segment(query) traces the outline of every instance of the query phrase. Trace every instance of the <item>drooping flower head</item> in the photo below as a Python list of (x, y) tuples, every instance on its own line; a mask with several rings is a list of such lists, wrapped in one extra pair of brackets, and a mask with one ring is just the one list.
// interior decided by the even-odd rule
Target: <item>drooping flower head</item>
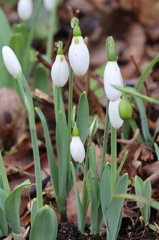
[(123, 87), (123, 80), (117, 61), (117, 55), (116, 53), (114, 41), (112, 37), (108, 37), (106, 41), (106, 47), (108, 59), (108, 61), (105, 68), (104, 75), (104, 87), (107, 98), (111, 101), (116, 101), (122, 94), (122, 92), (118, 90), (117, 90), (113, 87), (110, 85), (115, 85)]
[(44, 5), (47, 11), (50, 11), (48, 12), (52, 11), (53, 7), (55, 3), (55, 0), (43, 0)]
[(27, 20), (31, 17), (33, 9), (33, 5), (32, 0), (19, 0), (17, 7), (17, 11), (20, 18), (20, 19), (25, 20)]
[(68, 55), (69, 57), (70, 64), (75, 74), (79, 76), (83, 76), (87, 71), (89, 66), (90, 58), (88, 49), (86, 45), (82, 36), (80, 27), (79, 26), (79, 19), (75, 18), (74, 17), (71, 21), (71, 26), (73, 29), (73, 36), (72, 41), (70, 46)]
[(3, 46), (2, 51), (2, 55), (4, 63), (9, 73), (15, 78), (17, 78), (18, 74), (23, 71), (22, 70), (22, 69), (18, 59), (17, 58), (15, 54), (11, 48), (7, 46)]
[(112, 102), (112, 101), (109, 102), (108, 111), (110, 122), (113, 127), (117, 129), (118, 129), (122, 126), (123, 122), (123, 121), (120, 116), (119, 113), (119, 105), (121, 101), (121, 100), (119, 97), (117, 100)]
[(79, 132), (76, 124), (75, 122), (73, 129), (72, 135), (72, 139), (70, 145), (70, 151), (71, 155), (74, 160), (75, 161), (81, 163), (84, 161), (85, 155), (85, 151), (84, 146), (79, 136)]
[(57, 87), (63, 87), (66, 83), (68, 79), (69, 73), (69, 69), (68, 64), (66, 60), (64, 55), (63, 54), (63, 49), (62, 51), (63, 45), (63, 44), (60, 40), (57, 45), (58, 49), (57, 51), (57, 55), (55, 61), (52, 66), (51, 70), (51, 74), (52, 80)]

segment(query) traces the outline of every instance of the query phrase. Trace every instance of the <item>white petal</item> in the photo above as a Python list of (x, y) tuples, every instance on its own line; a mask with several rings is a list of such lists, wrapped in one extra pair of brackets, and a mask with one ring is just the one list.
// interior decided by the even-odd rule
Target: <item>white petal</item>
[[(59, 87), (63, 87), (66, 83), (68, 79), (69, 73), (69, 69), (67, 61), (66, 61), (64, 56), (62, 55), (57, 55), (54, 63), (52, 66), (51, 73), (52, 80), (58, 88)], [(61, 61), (61, 57), (63, 57), (63, 61)]]
[[(70, 64), (72, 68), (76, 75), (81, 76), (83, 76), (87, 71), (89, 66), (90, 58), (88, 49), (83, 39), (83, 37), (73, 37), (72, 40), (69, 50), (69, 54), (68, 52)], [(75, 44), (75, 39), (78, 38), (79, 42), (78, 45), (76, 42)]]
[(18, 16), (19, 14), (20, 19), (25, 20), (27, 20), (31, 17), (33, 9), (33, 5), (32, 0), (19, 0), (17, 8)]
[(110, 85), (115, 85), (123, 87), (123, 81), (121, 73), (118, 65), (116, 61), (108, 61), (105, 68), (104, 75), (104, 87), (107, 98), (111, 101), (114, 101), (118, 99), (122, 94), (122, 92), (117, 90)]
[(52, 11), (53, 7), (55, 3), (55, 0), (43, 0), (44, 5), (46, 9), (46, 10), (51, 11)]
[(4, 63), (9, 73), (15, 78), (16, 78), (19, 72), (22, 72), (21, 66), (15, 54), (10, 47), (6, 46), (5, 45), (2, 49), (2, 54)]
[(74, 160), (75, 161), (81, 163), (82, 163), (85, 157), (85, 150), (82, 142), (80, 138), (81, 137), (75, 136), (77, 137), (72, 137), (72, 139), (70, 145), (70, 149), (71, 155)]
[(110, 101), (109, 104), (108, 110), (109, 116), (110, 121), (112, 126), (117, 129), (121, 127), (123, 123), (123, 121), (120, 117), (119, 112), (119, 105), (121, 100), (120, 98), (115, 101), (114, 102)]

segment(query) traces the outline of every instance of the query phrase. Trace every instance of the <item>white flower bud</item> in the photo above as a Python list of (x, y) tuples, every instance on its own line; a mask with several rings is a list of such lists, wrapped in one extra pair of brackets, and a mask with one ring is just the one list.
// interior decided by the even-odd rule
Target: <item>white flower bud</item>
[(65, 59), (64, 55), (57, 55), (55, 61), (52, 66), (51, 73), (52, 80), (57, 87), (63, 87), (66, 83), (68, 79), (69, 73), (69, 69), (67, 61)]
[(15, 78), (16, 78), (19, 72), (22, 72), (21, 66), (15, 54), (10, 47), (6, 46), (3, 46), (2, 51), (2, 55), (4, 63), (9, 73)]
[(84, 161), (85, 155), (85, 151), (84, 146), (79, 136), (73, 136), (70, 144), (70, 149), (71, 155), (74, 160), (75, 161), (81, 163)]
[(27, 20), (31, 17), (33, 9), (33, 5), (32, 0), (19, 0), (17, 7), (17, 11), (20, 18), (20, 19), (25, 20)]
[(116, 61), (108, 61), (105, 68), (104, 75), (104, 87), (107, 98), (111, 101), (116, 101), (122, 94), (122, 92), (121, 91), (117, 90), (110, 85), (116, 85), (122, 87), (123, 87), (123, 81), (121, 73), (118, 65)]
[(119, 112), (119, 105), (121, 100), (120, 98), (115, 101), (114, 102), (110, 101), (109, 104), (108, 110), (110, 122), (113, 127), (117, 129), (121, 127), (123, 123), (123, 121), (120, 117)]
[(52, 11), (53, 7), (55, 3), (55, 0), (43, 0), (44, 5), (47, 11)]
[(88, 49), (84, 41), (83, 37), (79, 36), (77, 37), (73, 37), (72, 40), (69, 50), (69, 53), (68, 53), (70, 64), (72, 68), (76, 75), (81, 76), (83, 76), (87, 71), (89, 66), (90, 58)]

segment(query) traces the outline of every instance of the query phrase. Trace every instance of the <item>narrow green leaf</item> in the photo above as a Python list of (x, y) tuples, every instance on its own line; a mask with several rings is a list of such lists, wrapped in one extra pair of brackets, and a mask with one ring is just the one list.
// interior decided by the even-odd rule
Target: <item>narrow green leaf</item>
[[(129, 119), (131, 120), (128, 120), (134, 133), (135, 133), (138, 128), (138, 126), (135, 120), (133, 119)], [(143, 143), (144, 141), (142, 136), (140, 132), (139, 133), (137, 138), (138, 142), (139, 142)]]
[(44, 115), (40, 108), (35, 108), (36, 111), (41, 120), (44, 131), (45, 138), (47, 151), (49, 166), (51, 177), (52, 182), (56, 198), (58, 195), (58, 168), (56, 164), (56, 161), (52, 145), (49, 133), (48, 127), (45, 116)]
[(49, 87), (47, 83), (48, 83), (48, 76), (46, 68), (41, 64), (38, 64), (35, 69), (33, 76), (33, 82), (34, 86), (33, 84), (34, 89), (38, 89), (46, 93), (49, 93)]
[(78, 230), (82, 232), (84, 232), (84, 228), (85, 224), (84, 217), (82, 209), (81, 202), (80, 200), (78, 191), (76, 183), (75, 170), (73, 165), (71, 161), (70, 166), (71, 164), (71, 168), (73, 179), (74, 187), (76, 199), (77, 214), (78, 220)]
[(9, 232), (9, 227), (5, 217), (3, 209), (0, 207), (0, 228), (1, 232), (0, 237), (3, 236), (8, 236)]
[(159, 162), (159, 148), (157, 144), (155, 143), (154, 142), (154, 146), (157, 157), (157, 158)]
[[(112, 198), (108, 207), (108, 209), (105, 217), (108, 231), (108, 239), (116, 239), (118, 232), (120, 228), (121, 221), (122, 215), (122, 211), (124, 200), (125, 199), (119, 199), (112, 197)], [(126, 193), (127, 192), (128, 182), (128, 175), (127, 173), (123, 175), (122, 176), (119, 180), (117, 184), (115, 189), (114, 194)]]
[(3, 45), (8, 45), (10, 39), (12, 35), (12, 31), (9, 23), (2, 9), (0, 7), (0, 24), (1, 34), (2, 32), (0, 39), (0, 47), (1, 49)]
[(68, 165), (68, 159), (67, 161), (68, 153), (68, 130), (66, 121), (65, 116), (61, 113), (63, 112), (59, 112), (57, 117), (56, 136), (56, 144), (58, 159), (58, 182), (59, 196), (59, 200), (57, 201), (61, 202), (61, 208), (63, 208), (59, 210), (63, 212), (65, 209), (66, 188), (67, 173)]
[(86, 137), (88, 133), (89, 114), (89, 107), (87, 98), (86, 93), (87, 92), (83, 92), (80, 97), (78, 104), (77, 121), (77, 126), (79, 130), (80, 137), (82, 142), (85, 143)]
[(8, 223), (12, 229), (14, 234), (21, 234), (20, 218), (19, 213), (19, 209), (21, 197), (21, 194), (22, 188), (29, 186), (31, 184), (29, 180), (27, 180), (25, 181), (14, 189), (7, 197), (4, 204), (4, 211), (6, 219)]
[(105, 218), (108, 208), (108, 206), (112, 196), (111, 195), (111, 167), (110, 163), (107, 163), (104, 169), (102, 174), (100, 188), (101, 200), (101, 204), (104, 218)]
[(147, 119), (145, 108), (142, 100), (136, 97), (134, 97), (138, 107), (141, 121), (141, 125), (142, 131), (146, 144), (151, 145), (152, 139), (151, 141), (151, 136), (149, 130)]
[(59, 112), (63, 112), (62, 113), (65, 117), (66, 118), (64, 105), (62, 96), (61, 91), (61, 89), (54, 84), (53, 85), (53, 91), (54, 99), (55, 115), (57, 119), (57, 117)]
[(44, 208), (39, 209), (35, 216), (31, 230), (30, 235), (30, 240), (36, 240), (34, 239), (43, 240), (56, 240), (57, 236), (57, 231), (58, 227), (57, 223), (57, 219), (56, 215), (54, 211), (51, 207), (47, 206), (42, 207)]
[(37, 198), (34, 198), (32, 203), (31, 216), (31, 225), (32, 227), (33, 223), (35, 216), (37, 212)]
[(135, 88), (139, 93), (141, 89), (144, 83), (144, 82), (146, 79), (148, 75), (153, 67), (159, 60), (159, 55), (157, 55), (151, 62), (144, 72), (143, 72), (135, 86)]
[[(151, 184), (149, 179), (146, 179), (144, 182), (143, 192), (143, 196), (147, 198), (147, 199), (151, 199), (152, 191), (152, 189)], [(151, 209), (149, 205), (144, 205), (143, 210), (142, 208), (143, 212), (142, 211), (144, 219), (145, 224), (149, 222), (151, 211)]]
[(11, 48), (14, 52), (18, 59), (20, 63), (22, 63), (22, 59), (24, 58), (23, 54), (24, 46), (24, 42), (22, 34), (18, 33), (17, 33), (13, 34), (13, 35), (10, 40), (10, 44), (9, 44)]

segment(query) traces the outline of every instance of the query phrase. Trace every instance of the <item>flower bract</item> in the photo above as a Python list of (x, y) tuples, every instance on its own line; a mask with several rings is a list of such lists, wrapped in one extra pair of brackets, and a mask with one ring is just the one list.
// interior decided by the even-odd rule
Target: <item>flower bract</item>
[(73, 37), (72, 40), (69, 50), (69, 53), (68, 53), (70, 64), (72, 68), (76, 75), (81, 76), (83, 76), (87, 71), (89, 66), (90, 58), (89, 52), (87, 47), (82, 36), (76, 36), (78, 37)]
[(116, 61), (108, 61), (105, 68), (104, 75), (104, 87), (107, 98), (111, 101), (116, 101), (122, 94), (122, 92), (118, 90), (117, 90), (110, 85), (116, 85), (122, 87), (123, 87), (123, 81), (119, 67)]
[(52, 80), (57, 87), (63, 87), (66, 83), (68, 79), (69, 73), (69, 69), (67, 61), (65, 59), (64, 55), (57, 55), (55, 61), (52, 66), (51, 73)]
[(18, 59), (17, 58), (15, 54), (11, 48), (7, 46), (4, 46), (2, 49), (2, 55), (4, 63), (9, 73), (15, 78), (16, 78), (19, 72), (22, 72), (21, 66)]
[(73, 136), (70, 144), (70, 149), (71, 155), (74, 160), (75, 161), (81, 163), (84, 161), (85, 155), (85, 151), (84, 146), (79, 136)]
[(119, 105), (121, 100), (120, 98), (118, 99), (117, 100), (113, 102), (111, 101), (109, 102), (108, 111), (110, 122), (113, 127), (117, 129), (121, 127), (123, 123), (123, 121), (120, 117), (119, 112)]
[(32, 0), (19, 0), (17, 7), (17, 11), (20, 18), (20, 19), (25, 20), (27, 20), (31, 17), (33, 9), (33, 5)]

